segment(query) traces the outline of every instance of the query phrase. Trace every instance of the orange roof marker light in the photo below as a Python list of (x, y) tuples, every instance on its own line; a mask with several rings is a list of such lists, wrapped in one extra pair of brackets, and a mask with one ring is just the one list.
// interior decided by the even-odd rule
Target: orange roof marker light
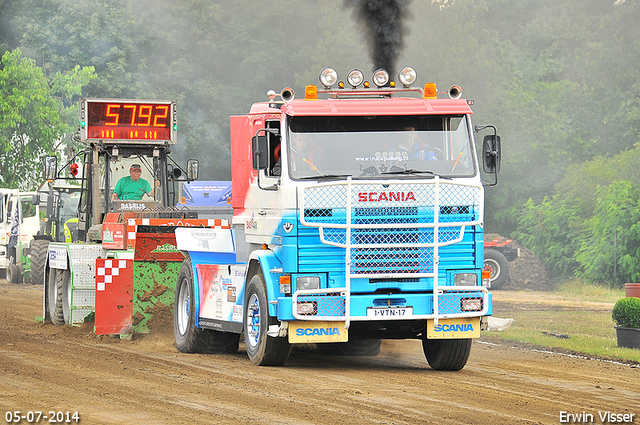
[(427, 99), (436, 99), (437, 97), (437, 88), (435, 83), (426, 83), (424, 89), (424, 98)]
[(313, 85), (307, 85), (305, 88), (305, 100), (318, 100), (318, 90), (317, 86)]

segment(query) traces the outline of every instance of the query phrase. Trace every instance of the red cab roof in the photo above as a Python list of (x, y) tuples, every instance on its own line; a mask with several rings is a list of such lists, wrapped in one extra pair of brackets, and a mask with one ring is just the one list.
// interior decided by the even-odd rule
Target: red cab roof
[(466, 100), (462, 99), (424, 99), (392, 97), (388, 98), (347, 98), (312, 100), (296, 99), (282, 105), (281, 112), (291, 116), (357, 116), (380, 115), (411, 115), (454, 114), (469, 114), (473, 113)]

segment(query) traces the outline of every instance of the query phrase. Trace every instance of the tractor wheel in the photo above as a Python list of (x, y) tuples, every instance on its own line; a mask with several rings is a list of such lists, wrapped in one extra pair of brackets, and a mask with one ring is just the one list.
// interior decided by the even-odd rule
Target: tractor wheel
[(282, 366), (287, 360), (291, 350), (291, 346), (286, 337), (272, 337), (267, 335), (269, 325), (278, 325), (277, 319), (268, 315), (268, 304), (266, 288), (262, 275), (256, 274), (251, 279), (246, 290), (246, 300), (244, 312), (244, 330), (246, 350), (251, 361), (255, 364), (261, 366)]
[(71, 274), (69, 270), (58, 270), (59, 285), (62, 289), (62, 307), (64, 323), (68, 325), (72, 324), (71, 310), (72, 294)]
[(31, 255), (30, 259), (31, 269), (30, 275), (31, 277), (31, 284), (38, 285), (44, 284), (45, 268), (47, 258), (49, 241), (47, 240), (34, 240), (31, 245)]
[(435, 370), (448, 371), (456, 371), (460, 370), (466, 365), (471, 349), (472, 339), (428, 339), (425, 337), (422, 341), (424, 355), (431, 368)]
[(490, 270), (490, 280), (491, 284), (490, 288), (494, 290), (499, 289), (509, 280), (509, 263), (507, 259), (503, 254), (496, 250), (490, 249), (484, 250), (484, 270)]
[(46, 274), (47, 279), (45, 291), (47, 299), (47, 312), (50, 319), (54, 325), (60, 326), (65, 324), (63, 308), (63, 290), (62, 283), (64, 270), (48, 269)]
[(236, 352), (239, 347), (239, 334), (207, 330), (196, 327), (195, 322), (196, 317), (194, 291), (194, 285), (191, 259), (187, 258), (183, 263), (179, 272), (175, 295), (174, 314), (174, 338), (176, 348), (182, 353), (218, 353), (231, 354)]
[(10, 283), (20, 283), (22, 279), (22, 276), (17, 265), (13, 263), (9, 263), (7, 268), (6, 271), (6, 280)]

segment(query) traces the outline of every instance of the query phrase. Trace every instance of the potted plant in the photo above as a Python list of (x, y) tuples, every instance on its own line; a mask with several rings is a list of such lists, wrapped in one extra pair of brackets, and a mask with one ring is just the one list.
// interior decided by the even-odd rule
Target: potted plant
[(630, 297), (618, 300), (615, 305), (612, 312), (612, 317), (617, 326), (615, 328), (616, 330), (618, 346), (623, 347), (640, 349), (640, 298)]

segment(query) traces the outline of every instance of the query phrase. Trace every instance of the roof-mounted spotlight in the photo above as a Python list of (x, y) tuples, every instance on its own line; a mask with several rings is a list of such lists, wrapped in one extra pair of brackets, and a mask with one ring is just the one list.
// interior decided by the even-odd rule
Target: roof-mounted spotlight
[(411, 67), (405, 67), (400, 70), (398, 75), (398, 79), (403, 86), (407, 88), (414, 83), (417, 77), (417, 73), (415, 69)]
[(321, 83), (326, 89), (330, 89), (332, 85), (336, 83), (338, 79), (338, 74), (334, 69), (330, 68), (324, 68), (321, 72), (319, 78)]
[(354, 89), (361, 85), (364, 81), (364, 77), (363, 73), (359, 70), (358, 69), (354, 69), (349, 72), (347, 77), (347, 81)]
[(388, 83), (389, 79), (389, 75), (387, 71), (383, 69), (379, 69), (374, 72), (374, 73), (372, 77), (372, 80), (375, 85), (379, 88), (384, 86)]

